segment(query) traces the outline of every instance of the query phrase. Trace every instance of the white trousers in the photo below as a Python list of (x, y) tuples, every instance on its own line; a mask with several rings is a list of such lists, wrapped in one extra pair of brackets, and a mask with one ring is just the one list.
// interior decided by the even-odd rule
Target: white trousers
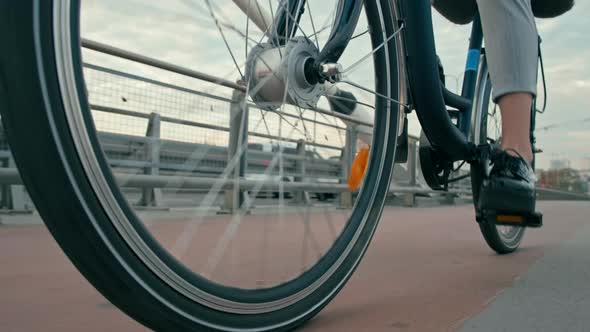
[(483, 28), (486, 54), (493, 88), (493, 97), (495, 101), (500, 97), (508, 93), (521, 92), (530, 93), (536, 96), (538, 49), (538, 35), (530, 0), (477, 0), (478, 6)]

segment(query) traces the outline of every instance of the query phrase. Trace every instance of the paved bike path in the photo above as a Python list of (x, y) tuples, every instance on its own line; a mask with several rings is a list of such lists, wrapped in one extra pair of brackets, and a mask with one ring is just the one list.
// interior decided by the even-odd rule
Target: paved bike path
[(512, 287), (499, 294), (492, 304), (481, 313), (465, 323), (461, 331), (590, 331), (590, 226), (586, 226), (571, 239), (555, 250), (538, 260), (526, 274), (517, 280)]
[[(459, 329), (465, 321), (481, 312), (491, 304), (500, 292), (511, 287), (519, 276), (525, 275), (538, 259), (553, 252), (589, 223), (590, 205), (586, 202), (540, 202), (541, 209), (545, 212), (546, 224), (543, 229), (527, 231), (522, 249), (515, 254), (506, 256), (497, 256), (488, 249), (471, 217), (470, 206), (426, 209), (386, 210), (372, 247), (348, 286), (343, 291), (308, 327), (309, 331), (451, 331)], [(590, 327), (590, 315), (586, 321)], [(584, 255), (583, 250), (576, 254)], [(520, 329), (508, 329), (515, 332)]]
[[(451, 331), (462, 327), (467, 330), (479, 329), (516, 331), (537, 329), (553, 331), (590, 326), (590, 317), (586, 317), (588, 287), (583, 283), (590, 280), (590, 251), (589, 204), (585, 202), (540, 202), (546, 217), (546, 226), (540, 230), (532, 230), (526, 234), (523, 249), (513, 256), (494, 255), (485, 244), (473, 219), (472, 206), (424, 207), (406, 209), (393, 207), (386, 208), (375, 238), (359, 268), (345, 288), (316, 318), (300, 330), (305, 331)], [(128, 318), (96, 292), (80, 275), (67, 260), (43, 226), (0, 226), (0, 331), (145, 331), (143, 327)], [(517, 310), (511, 301), (522, 301)], [(166, 223), (161, 232), (168, 232)], [(3, 221), (13, 217), (0, 216)]]

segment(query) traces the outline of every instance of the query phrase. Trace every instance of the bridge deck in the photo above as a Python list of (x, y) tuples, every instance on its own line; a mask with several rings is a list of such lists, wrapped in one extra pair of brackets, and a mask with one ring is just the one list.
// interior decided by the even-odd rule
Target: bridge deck
[[(482, 315), (466, 323), (465, 327), (488, 330), (495, 329), (502, 307), (508, 311), (516, 304), (513, 294), (527, 294), (515, 279), (522, 276), (524, 280), (533, 280), (538, 289), (554, 289), (548, 296), (556, 303), (572, 302), (568, 280), (583, 280), (584, 269), (569, 269), (561, 277), (562, 282), (557, 284), (552, 281), (560, 272), (546, 273), (549, 265), (560, 269), (569, 267), (568, 262), (590, 256), (589, 246), (574, 246), (574, 250), (564, 251), (570, 239), (584, 230), (590, 231), (587, 225), (590, 206), (587, 202), (541, 202), (540, 206), (545, 215), (546, 226), (540, 230), (531, 230), (527, 233), (522, 250), (511, 256), (497, 256), (486, 247), (473, 219), (473, 212), (470, 205), (405, 209), (392, 207), (386, 208), (379, 229), (366, 257), (348, 285), (326, 309), (302, 330), (309, 331), (428, 331), (453, 330), (463, 325), (466, 320), (483, 311)], [(0, 331), (7, 331), (144, 331), (142, 327), (125, 316), (112, 306), (85, 281), (68, 261), (42, 225), (0, 227)], [(551, 310), (552, 321), (568, 324), (567, 306), (543, 306), (543, 310)], [(518, 330), (538, 328), (530, 317), (521, 321)], [(590, 326), (590, 319), (587, 315), (576, 317), (576, 326)], [(579, 298), (590, 298), (590, 288), (581, 286), (576, 292)], [(548, 259), (557, 260), (560, 264), (537, 266)], [(526, 312), (541, 317), (550, 313), (530, 310)], [(499, 304), (494, 303), (498, 293), (505, 290), (498, 299)], [(526, 297), (520, 296), (520, 303), (526, 303)], [(0, 216), (3, 221), (16, 217)]]

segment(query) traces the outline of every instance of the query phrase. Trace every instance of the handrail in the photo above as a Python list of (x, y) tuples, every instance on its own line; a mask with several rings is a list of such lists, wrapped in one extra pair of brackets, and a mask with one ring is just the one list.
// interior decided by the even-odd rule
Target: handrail
[(197, 71), (186, 68), (166, 62), (135, 53), (98, 42), (86, 39), (82, 39), (81, 42), (82, 46), (88, 49), (111, 55), (155, 67), (169, 71), (220, 85), (234, 89), (246, 93), (246, 87), (237, 83)]
[[(223, 131), (229, 131), (228, 127), (213, 125), (195, 121), (179, 119), (165, 116), (160, 116), (161, 121), (209, 129)], [(91, 109), (98, 111), (129, 116), (149, 119), (151, 114), (139, 112), (126, 110), (118, 108), (92, 104)], [(301, 140), (297, 139), (285, 138), (254, 132), (248, 132), (249, 137), (250, 136), (271, 139), (279, 139), (284, 142), (297, 143)], [(306, 144), (317, 147), (335, 150), (341, 150), (341, 147), (306, 141)]]
[[(140, 63), (179, 74), (227, 87), (246, 93), (246, 86), (221, 78), (166, 62), (161, 60), (156, 59), (118, 48), (92, 40), (86, 39), (82, 39), (81, 43), (83, 47), (91, 50)], [(373, 127), (372, 123), (360, 120), (350, 116), (332, 111), (314, 107), (313, 111), (338, 118), (345, 121), (356, 124)]]

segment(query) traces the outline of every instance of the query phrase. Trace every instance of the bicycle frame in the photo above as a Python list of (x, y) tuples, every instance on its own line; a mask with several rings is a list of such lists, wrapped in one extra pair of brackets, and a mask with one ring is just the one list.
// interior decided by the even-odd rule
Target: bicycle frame
[[(399, 0), (399, 9), (401, 16), (400, 24), (403, 28), (402, 39), (405, 45), (407, 70), (409, 81), (409, 91), (412, 102), (411, 108), (415, 109), (422, 127), (431, 145), (443, 160), (450, 162), (460, 160), (477, 160), (477, 148), (468, 140), (471, 126), (472, 102), (476, 83), (478, 65), (481, 55), (483, 36), (480, 20), (478, 14), (473, 22), (461, 95), (457, 95), (445, 88), (440, 79), (433, 30), (430, 0)], [(316, 61), (316, 66), (325, 63), (336, 63), (347, 45), (354, 31), (362, 9), (363, 0), (339, 0), (335, 21), (329, 38)], [(297, 23), (302, 15), (306, 0), (283, 0), (275, 17), (278, 18), (267, 31), (271, 42), (281, 44), (294, 33), (294, 29), (287, 31), (288, 27), (295, 27), (289, 21)], [(453, 107), (458, 110), (455, 124), (448, 113), (447, 106)], [(240, 8), (244, 8), (243, 0), (234, 0)]]
[[(401, 14), (405, 25), (404, 38), (407, 56), (406, 61), (412, 100), (422, 127), (428, 139), (432, 146), (442, 158), (448, 161), (465, 160), (471, 161), (477, 159), (477, 150), (474, 144), (468, 141), (471, 120), (472, 104), (476, 81), (478, 63), (480, 58), (483, 35), (480, 21), (477, 15), (474, 21), (472, 27), (466, 66), (461, 95), (457, 95), (447, 90), (441, 83), (438, 71), (438, 63), (435, 46), (430, 2), (426, 0), (402, 1)], [(457, 126), (454, 124), (447, 110), (447, 105), (459, 109)], [(415, 40), (421, 42), (407, 42)]]

